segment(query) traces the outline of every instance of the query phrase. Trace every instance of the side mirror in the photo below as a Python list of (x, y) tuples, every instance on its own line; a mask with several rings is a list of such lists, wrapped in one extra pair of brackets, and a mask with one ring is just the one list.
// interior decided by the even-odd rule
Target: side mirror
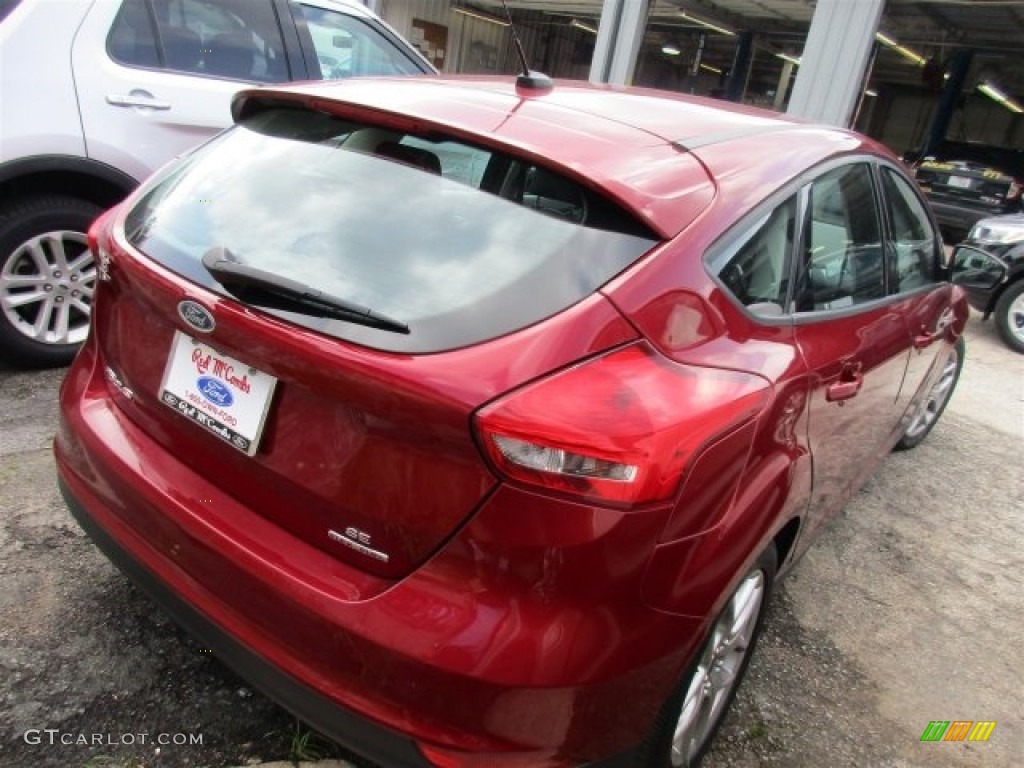
[(954, 251), (953, 258), (952, 279), (954, 283), (969, 288), (973, 288), (981, 290), (990, 290), (1004, 280), (1007, 274), (1007, 267), (1001, 260), (989, 253), (976, 247), (965, 245), (957, 245)]

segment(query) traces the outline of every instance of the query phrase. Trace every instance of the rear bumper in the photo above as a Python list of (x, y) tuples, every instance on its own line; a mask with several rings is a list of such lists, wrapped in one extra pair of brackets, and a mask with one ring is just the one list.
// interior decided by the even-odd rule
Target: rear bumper
[(430, 763), (425, 760), (413, 741), (340, 707), (334, 702), (303, 685), (253, 652), (204, 616), (133, 559), (85, 510), (61, 480), (60, 489), (73, 516), (97, 547), (137, 586), (159, 605), (175, 622), (213, 651), (216, 656), (245, 679), (324, 734), (383, 765), (398, 768), (429, 768)]
[[(357, 572), (254, 514), (148, 439), (113, 402), (90, 343), (69, 372), (62, 395), (62, 424), (54, 445), (61, 488), (75, 517), (101, 549), (189, 631), (248, 680), (328, 736), (387, 768), (438, 764), (542, 768), (617, 765), (642, 738), (701, 634), (702, 621), (651, 611), (622, 589), (624, 563), (610, 563), (619, 597), (609, 595), (598, 568), (619, 537), (646, 538), (645, 525), (659, 530), (665, 517), (615, 514), (600, 522), (588, 507), (581, 510), (591, 526), (609, 533), (589, 554), (586, 546), (562, 547), (550, 536), (533, 547), (519, 541), (526, 562), (534, 548), (537, 560), (516, 573), (487, 560), (488, 536), (509, 547), (506, 533), (481, 513), (428, 563), (400, 582), (386, 583)], [(503, 520), (513, 508), (520, 524), (531, 517), (520, 497), (490, 500)], [(551, 579), (559, 565), (570, 588)], [(578, 604), (565, 602), (573, 589), (583, 596)], [(645, 557), (630, 566), (642, 578)]]

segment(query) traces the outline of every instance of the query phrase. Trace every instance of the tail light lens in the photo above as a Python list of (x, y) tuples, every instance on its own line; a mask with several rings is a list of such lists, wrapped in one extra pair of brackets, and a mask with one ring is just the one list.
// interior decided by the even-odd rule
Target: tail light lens
[(645, 343), (638, 343), (585, 362), (519, 389), (481, 409), (476, 416), (477, 435), (487, 454), (502, 474), (513, 480), (593, 501), (627, 507), (667, 499), (675, 493), (688, 462), (705, 443), (752, 418), (762, 407), (768, 395), (768, 382), (754, 374), (682, 365), (663, 357)]
[(1020, 180), (1015, 180), (1010, 183), (1006, 196), (1006, 200), (1011, 201), (1017, 200), (1021, 198), (1022, 190), (1024, 190), (1024, 185)]

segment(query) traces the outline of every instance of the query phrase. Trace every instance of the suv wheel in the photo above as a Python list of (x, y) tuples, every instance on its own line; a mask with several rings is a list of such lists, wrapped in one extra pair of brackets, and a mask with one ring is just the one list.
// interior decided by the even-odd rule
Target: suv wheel
[(1012, 349), (1024, 354), (1024, 279), (1018, 279), (1015, 283), (1006, 288), (997, 303), (994, 314), (996, 327), (1003, 341)]
[(4, 357), (18, 364), (34, 366), (57, 366), (69, 363), (87, 335), (91, 302), (96, 276), (94, 259), (88, 248), (86, 234), (91, 223), (103, 211), (98, 206), (81, 199), (63, 196), (41, 196), (0, 206), (0, 349)]

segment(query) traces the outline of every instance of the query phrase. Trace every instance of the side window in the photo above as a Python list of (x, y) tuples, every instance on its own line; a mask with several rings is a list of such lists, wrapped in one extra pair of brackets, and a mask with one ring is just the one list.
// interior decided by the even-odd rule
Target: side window
[(267, 0), (250, 0), (243, 4), (226, 0), (126, 0), (115, 21), (108, 40), (108, 52), (116, 61), (131, 66), (157, 67), (173, 71), (251, 81), (278, 82), (288, 79), (281, 35), (272, 8)]
[(161, 56), (157, 46), (153, 20), (146, 0), (126, 0), (118, 12), (108, 38), (107, 49), (111, 58), (122, 64), (141, 67), (159, 67), (161, 63)]
[(796, 197), (788, 200), (758, 221), (740, 238), (740, 242), (722, 256), (726, 260), (718, 276), (732, 294), (753, 313), (765, 316), (776, 316), (784, 313), (788, 290), (796, 219)]
[(876, 199), (869, 166), (863, 162), (838, 168), (823, 175), (810, 184), (808, 213), (804, 229), (804, 250), (797, 290), (797, 310), (803, 312), (843, 308), (885, 297), (885, 270)]
[(407, 135), (401, 141), (401, 145), (415, 148), (432, 154), (438, 158), (439, 172), (444, 177), (467, 185), (473, 188), (479, 188), (492, 156), (491, 152), (451, 141), (433, 142)]
[(907, 182), (892, 170), (887, 168), (882, 171), (883, 185), (888, 202), (892, 221), (892, 234), (896, 260), (895, 289), (900, 292), (909, 291), (937, 281), (939, 273), (937, 261), (938, 243), (924, 207)]
[(298, 3), (298, 8), (310, 34), (323, 79), (336, 79), (353, 76), (396, 75), (411, 75), (422, 74), (422, 70), (390, 40), (365, 20), (342, 13)]

